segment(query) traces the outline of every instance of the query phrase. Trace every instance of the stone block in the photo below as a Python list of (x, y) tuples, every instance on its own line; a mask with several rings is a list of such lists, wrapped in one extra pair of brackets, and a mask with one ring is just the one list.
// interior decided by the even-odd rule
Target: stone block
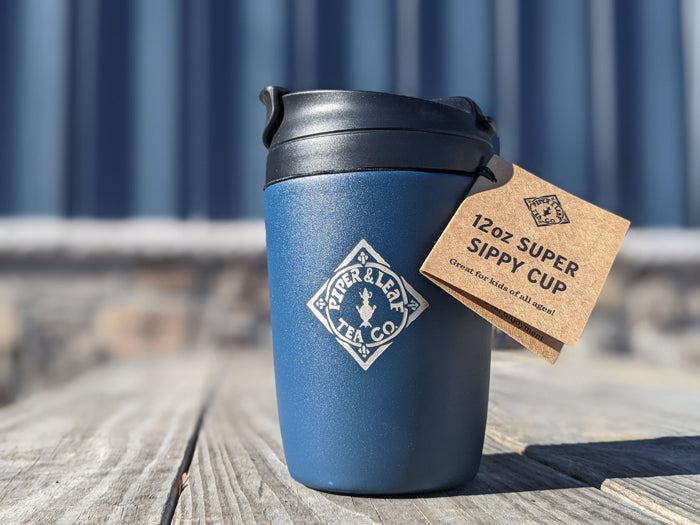
[(231, 311), (248, 311), (269, 316), (269, 289), (267, 272), (264, 260), (254, 259), (245, 263), (240, 263), (223, 268), (215, 279), (213, 294), (214, 299)]
[(690, 287), (685, 296), (685, 303), (687, 316), (690, 323), (696, 324), (700, 325), (700, 286), (696, 284), (695, 286)]
[(626, 304), (626, 310), (629, 322), (634, 330), (638, 328), (642, 330), (647, 328), (661, 330), (672, 329), (682, 324), (686, 318), (678, 283), (671, 275), (664, 273), (657, 273), (638, 279), (631, 284), (627, 293)]
[(98, 312), (96, 320), (96, 329), (99, 341), (110, 354), (120, 357), (134, 355), (154, 353), (170, 353), (182, 350), (188, 341), (190, 314), (187, 302), (148, 298), (131, 297), (106, 303)]
[(197, 275), (193, 267), (182, 264), (154, 264), (136, 267), (133, 276), (135, 288), (141, 289), (173, 293), (191, 293), (197, 285)]
[(6, 382), (11, 379), (11, 375), (15, 372), (16, 360), (16, 354), (21, 336), (21, 320), (13, 302), (8, 299), (4, 300), (0, 300), (0, 382)]

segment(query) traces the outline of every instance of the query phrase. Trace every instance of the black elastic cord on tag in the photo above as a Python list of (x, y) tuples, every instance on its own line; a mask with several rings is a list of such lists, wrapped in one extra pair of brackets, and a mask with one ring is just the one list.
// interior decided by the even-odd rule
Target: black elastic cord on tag
[(496, 183), (498, 182), (492, 170), (487, 166), (485, 165), (478, 168), (474, 173), (478, 176), (482, 176), (486, 178), (492, 183)]

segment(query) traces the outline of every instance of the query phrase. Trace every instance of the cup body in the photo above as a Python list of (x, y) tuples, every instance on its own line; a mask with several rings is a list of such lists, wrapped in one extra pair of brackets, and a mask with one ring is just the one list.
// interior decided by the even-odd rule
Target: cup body
[(267, 186), (264, 195), (275, 373), (280, 424), (286, 460), (292, 477), (308, 486), (332, 492), (371, 494), (396, 494), (435, 490), (463, 483), (475, 477), (481, 457), (487, 411), (491, 328), (487, 322), (449, 296), (419, 273), (421, 264), (475, 179), (470, 176), (420, 171), (358, 171), (291, 178)]

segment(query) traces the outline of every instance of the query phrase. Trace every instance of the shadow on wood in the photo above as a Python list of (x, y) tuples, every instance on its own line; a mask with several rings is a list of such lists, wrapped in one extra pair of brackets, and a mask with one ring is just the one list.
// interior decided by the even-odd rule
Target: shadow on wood
[(566, 473), (598, 488), (606, 479), (684, 475), (700, 475), (700, 436), (676, 436), (637, 440), (540, 446), (536, 445), (525, 448), (525, 455), (561, 470), (566, 467)]
[[(605, 480), (620, 478), (659, 477), (682, 475), (700, 475), (700, 436), (685, 436), (638, 440), (549, 445), (533, 445), (526, 448), (523, 455), (515, 453), (484, 454), (478, 476), (470, 483), (449, 491), (449, 495), (471, 495), (572, 488), (587, 486), (600, 488)], [(443, 497), (445, 493), (437, 493), (433, 495)], [(555, 470), (548, 469), (545, 464)]]

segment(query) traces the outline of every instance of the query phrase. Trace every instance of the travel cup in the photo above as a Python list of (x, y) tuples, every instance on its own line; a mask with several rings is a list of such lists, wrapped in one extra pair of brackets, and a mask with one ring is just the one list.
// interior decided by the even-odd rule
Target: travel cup
[(419, 269), (442, 230), (497, 147), (495, 124), (469, 98), (457, 97), (433, 101), (381, 93), (353, 91), (313, 91), (292, 93), (270, 86), (260, 93), (268, 114), (263, 140), (269, 151), (264, 195), (274, 360), (279, 417), (286, 460), (292, 477), (308, 486), (331, 492), (370, 494), (396, 494), (436, 490), (466, 482), (476, 476), (481, 456), (487, 411), (491, 326), (421, 275)]

